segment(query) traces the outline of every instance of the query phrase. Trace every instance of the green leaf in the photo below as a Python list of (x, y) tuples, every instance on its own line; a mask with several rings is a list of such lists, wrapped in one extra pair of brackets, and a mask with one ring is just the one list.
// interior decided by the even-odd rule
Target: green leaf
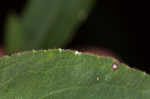
[(24, 34), (24, 32), (23, 28), (21, 24), (21, 20), (17, 16), (13, 14), (14, 15), (9, 15), (8, 18), (8, 20), (5, 27), (5, 45), (7, 46), (6, 49), (9, 53), (12, 52), (22, 50), (24, 45), (22, 45), (24, 42), (25, 41), (23, 37), (22, 37)]
[[(86, 19), (91, 8), (95, 0), (29, 0), (29, 2), (28, 2), (21, 21), (20, 27), (23, 27), (24, 31), (25, 32), (20, 32), (21, 37), (19, 38), (24, 40), (24, 42), (23, 42), (19, 40), (16, 42), (21, 42), (19, 46), (22, 46), (22, 49), (27, 50), (34, 49), (49, 48), (53, 48), (64, 47), (72, 38), (74, 30), (78, 27), (81, 22)], [(9, 46), (15, 46), (11, 43), (15, 41), (9, 40), (7, 39), (8, 44), (7, 46), (9, 49)], [(16, 37), (14, 34), (10, 37), (13, 39), (17, 38)], [(16, 46), (16, 50), (20, 49), (19, 47), (17, 48)], [(11, 35), (11, 30), (10, 33)]]
[(19, 53), (10, 57), (5, 57), (0, 60), (0, 99), (149, 99), (150, 95), (150, 76), (143, 72), (133, 69), (129, 68), (127, 65), (119, 63), (118, 61), (112, 58), (109, 58), (80, 53), (68, 50), (42, 50), (40, 51), (26, 52), (22, 54)]

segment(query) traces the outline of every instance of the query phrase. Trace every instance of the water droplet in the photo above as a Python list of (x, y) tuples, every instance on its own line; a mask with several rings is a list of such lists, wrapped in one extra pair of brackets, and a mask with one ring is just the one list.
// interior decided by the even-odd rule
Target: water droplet
[(146, 75), (145, 71), (143, 74)]
[(21, 55), (20, 51), (19, 53), (18, 51), (17, 55)]
[(47, 50), (44, 50), (44, 52), (47, 52)]
[(96, 77), (96, 80), (100, 80), (100, 78), (98, 77)]
[(77, 51), (75, 51), (75, 55), (80, 55), (81, 53)]
[(112, 66), (113, 71), (114, 70), (118, 69), (118, 64), (114, 63)]
[(36, 50), (32, 50), (33, 53), (36, 53)]
[(59, 52), (62, 52), (62, 49), (60, 47), (59, 50), (58, 48)]

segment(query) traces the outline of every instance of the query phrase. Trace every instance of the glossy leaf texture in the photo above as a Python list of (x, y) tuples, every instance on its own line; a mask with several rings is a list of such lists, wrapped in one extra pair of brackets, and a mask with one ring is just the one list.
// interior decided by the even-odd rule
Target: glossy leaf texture
[(124, 64), (119, 63), (118, 61), (112, 58), (96, 56), (89, 54), (85, 54), (72, 51), (68, 50), (62, 50), (46, 50), (36, 51), (21, 53), (11, 56), (7, 56), (0, 59), (0, 99), (149, 99), (150, 95), (150, 76), (145, 73), (131, 68)]
[[(71, 40), (73, 35), (75, 31), (79, 26), (82, 21), (86, 20), (87, 16), (93, 5), (95, 1), (96, 0), (29, 0), (23, 13), (23, 17), (19, 19), (21, 19), (20, 26), (15, 26), (16, 22), (12, 23), (12, 21), (8, 22), (8, 28), (5, 28), (8, 30), (12, 28), (16, 30), (21, 27), (22, 31), (19, 32), (19, 34), (14, 32), (12, 36), (9, 35), (13, 33), (11, 31), (7, 32), (6, 38), (10, 38), (10, 40), (6, 40), (7, 44), (8, 49), (12, 48), (9, 46), (14, 46), (12, 42), (16, 42), (17, 41), (11, 40), (16, 38), (16, 35), (21, 35), (17, 42), (18, 42), (22, 42), (17, 45), (16, 50), (22, 49), (26, 50), (46, 48), (54, 48), (63, 47)], [(24, 41), (20, 41), (20, 39), (22, 40)]]

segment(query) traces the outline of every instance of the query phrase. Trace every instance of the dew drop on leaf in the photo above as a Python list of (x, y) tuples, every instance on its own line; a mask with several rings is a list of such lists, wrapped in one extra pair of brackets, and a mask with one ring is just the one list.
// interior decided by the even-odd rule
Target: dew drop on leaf
[(58, 48), (59, 52), (62, 52), (62, 49), (60, 47), (59, 50)]
[(96, 80), (100, 80), (100, 78), (98, 77), (96, 77)]
[(114, 63), (112, 66), (113, 71), (114, 70), (118, 69), (118, 64)]
[(75, 55), (80, 55), (81, 53), (77, 51), (75, 51)]

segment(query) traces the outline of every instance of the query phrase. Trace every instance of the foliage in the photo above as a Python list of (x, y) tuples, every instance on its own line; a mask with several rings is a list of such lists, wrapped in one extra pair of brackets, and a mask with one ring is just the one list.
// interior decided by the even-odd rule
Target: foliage
[(44, 50), (38, 51), (26, 52), (22, 54), (19, 53), (10, 57), (7, 56), (1, 59), (0, 60), (0, 99), (149, 99), (150, 95), (150, 76), (143, 72), (133, 69), (129, 68), (127, 65), (119, 63), (118, 61), (112, 58), (108, 58), (99, 56), (94, 56), (89, 54), (85, 54), (68, 50), (64, 50), (58, 49), (60, 50)]
[(16, 16), (16, 14), (14, 18), (14, 14), (9, 16), (8, 21), (6, 27), (6, 41), (5, 39), (7, 50), (10, 52), (25, 50), (49, 48), (56, 48), (65, 46), (71, 39), (73, 34), (73, 32), (79, 25), (83, 20), (85, 20), (95, 0), (29, 0), (27, 5), (23, 13), (23, 17)]

